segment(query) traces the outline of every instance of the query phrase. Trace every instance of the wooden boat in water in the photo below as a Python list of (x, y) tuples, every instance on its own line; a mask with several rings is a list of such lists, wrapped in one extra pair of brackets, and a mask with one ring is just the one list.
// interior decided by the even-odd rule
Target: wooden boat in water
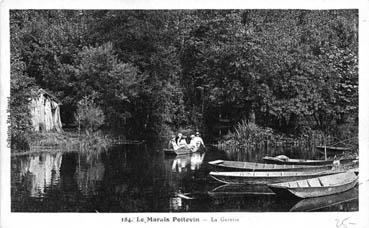
[(358, 199), (358, 187), (355, 187), (351, 189), (342, 193), (325, 196), (303, 199), (297, 202), (289, 211), (292, 212), (302, 212), (315, 211), (319, 210), (336, 205), (344, 203), (353, 201)]
[(356, 185), (358, 180), (358, 176), (351, 170), (346, 172), (337, 174), (308, 179), (288, 182), (273, 184), (268, 184), (268, 187), (277, 194), (293, 196), (301, 198), (307, 198), (325, 196), (339, 193), (344, 192), (352, 188)]
[(214, 179), (220, 182), (228, 184), (267, 184), (294, 181), (312, 178), (329, 175), (336, 174), (344, 171), (338, 171), (328, 170), (326, 171), (311, 172), (297, 171), (289, 171), (285, 172), (281, 171), (265, 172), (210, 172), (209, 175)]
[[(266, 156), (262, 158), (264, 162), (271, 164), (279, 164), (298, 165), (314, 165), (312, 166), (321, 165), (328, 165), (333, 164), (334, 159), (324, 160), (317, 160), (297, 159), (292, 159), (285, 156), (281, 157), (280, 156), (274, 157), (272, 157)], [(341, 163), (339, 164), (347, 164), (357, 159), (353, 158), (351, 159), (343, 159), (337, 160)]]
[(164, 153), (168, 155), (182, 155), (189, 154), (197, 152), (200, 152), (201, 150), (201, 148), (195, 148), (195, 150), (188, 149), (182, 148), (180, 149), (175, 150), (173, 149), (163, 149)]
[(300, 165), (290, 165), (270, 164), (250, 162), (234, 161), (218, 160), (214, 160), (216, 161), (211, 161), (207, 163), (217, 170), (236, 171), (291, 171), (319, 171), (332, 169), (333, 165), (312, 166)]
[(176, 149), (178, 150), (170, 149), (163, 149), (164, 153), (168, 155), (178, 155), (189, 154), (194, 153), (189, 149)]
[(350, 149), (352, 148), (342, 147), (337, 147), (329, 146), (319, 145), (321, 146), (316, 146), (316, 147), (321, 154), (324, 154), (326, 149), (327, 155), (333, 155), (338, 154), (352, 150)]
[(241, 185), (230, 184), (226, 184), (217, 187), (208, 192), (208, 196), (214, 197), (235, 196), (233, 197), (248, 195), (275, 195), (275, 193), (269, 189), (266, 185), (261, 185), (255, 184), (249, 185), (245, 184)]

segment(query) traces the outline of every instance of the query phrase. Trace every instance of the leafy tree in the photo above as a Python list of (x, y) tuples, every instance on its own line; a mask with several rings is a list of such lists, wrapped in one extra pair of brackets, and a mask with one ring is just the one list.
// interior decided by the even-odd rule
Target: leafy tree
[(97, 130), (103, 125), (105, 117), (103, 112), (100, 107), (95, 104), (94, 99), (94, 94), (90, 95), (92, 96), (87, 96), (78, 102), (77, 109), (75, 116), (76, 121), (78, 124), (79, 128), (81, 128), (85, 129), (88, 134)]
[[(179, 19), (176, 11), (105, 11), (93, 12), (93, 18), (89, 25), (91, 33), (91, 42), (102, 44), (107, 40), (111, 41), (118, 58), (124, 62), (130, 63), (136, 67), (144, 77), (142, 86), (143, 90), (135, 103), (133, 113), (135, 118), (130, 119), (134, 125), (133, 129), (145, 129), (145, 132), (154, 135), (162, 133), (163, 125), (169, 125), (174, 128), (176, 128), (183, 124), (188, 124), (188, 116), (185, 114), (182, 89), (178, 77), (181, 71), (178, 59), (178, 50), (176, 36), (178, 29), (175, 24)], [(143, 131), (135, 132), (139, 135)]]
[[(68, 95), (71, 101), (75, 103), (76, 99), (95, 94), (95, 101), (103, 110), (106, 116), (107, 126), (114, 128), (124, 127), (125, 122), (132, 117), (132, 112), (135, 100), (138, 98), (141, 90), (141, 82), (145, 79), (135, 67), (130, 64), (120, 62), (114, 54), (111, 42), (98, 47), (85, 47), (77, 55), (74, 65), (65, 65), (65, 72), (75, 79), (70, 82), (74, 85), (72, 91)], [(76, 105), (72, 103), (72, 107)]]
[(10, 118), (10, 130), (11, 136), (10, 140), (12, 148), (22, 149), (26, 149), (29, 147), (29, 143), (26, 134), (30, 132), (31, 128), (31, 118), (30, 114), (29, 103), (31, 99), (35, 95), (31, 92), (35, 91), (35, 85), (33, 80), (27, 76), (24, 72), (25, 64), (20, 60), (18, 56), (12, 54), (11, 59), (11, 74), (12, 76), (10, 86), (9, 112)]

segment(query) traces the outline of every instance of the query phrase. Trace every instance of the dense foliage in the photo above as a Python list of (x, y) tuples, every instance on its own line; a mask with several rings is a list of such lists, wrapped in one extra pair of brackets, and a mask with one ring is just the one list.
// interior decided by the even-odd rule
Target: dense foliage
[(358, 10), (309, 11), (305, 10), (182, 10), (152, 11), (128, 10), (122, 11), (14, 10), (10, 12), (12, 57), (12, 92), (11, 113), (13, 126), (26, 126), (19, 121), (25, 121), (26, 110), (19, 110), (27, 97), (20, 92), (34, 84), (51, 92), (62, 101), (61, 111), (63, 124), (73, 123), (78, 104), (83, 97), (95, 94), (96, 105), (100, 107), (105, 117), (104, 127), (114, 129), (136, 138), (165, 133), (165, 129), (177, 129), (184, 126), (202, 127), (214, 125), (214, 107), (221, 112), (238, 109), (233, 117), (237, 122), (242, 119), (254, 121), (259, 125), (287, 133), (298, 134), (311, 129), (334, 133), (342, 125), (356, 126), (358, 109)]
[(94, 132), (100, 128), (104, 123), (105, 117), (103, 112), (100, 107), (96, 105), (94, 100), (94, 96), (93, 95), (89, 97), (85, 97), (80, 101), (79, 101), (77, 106), (77, 110), (75, 114), (75, 118), (78, 123), (78, 125), (79, 129), (83, 129), (89, 134), (90, 132)]
[(233, 146), (237, 148), (240, 147), (255, 147), (261, 143), (263, 143), (268, 140), (272, 141), (276, 141), (278, 140), (274, 140), (275, 135), (273, 133), (272, 129), (268, 128), (264, 129), (251, 122), (247, 122), (244, 120), (240, 122), (235, 126), (235, 131), (233, 132), (228, 133), (224, 138), (224, 143), (229, 144), (231, 144), (227, 146)]
[(34, 87), (34, 83), (32, 78), (27, 77), (24, 71), (24, 63), (20, 60), (18, 56), (15, 55), (11, 57), (11, 67), (12, 75), (10, 96), (9, 103), (10, 111), (9, 109), (10, 119), (10, 134), (11, 138), (10, 140), (12, 148), (16, 142), (18, 147), (24, 149), (28, 149), (28, 140), (26, 136), (30, 131), (31, 120), (30, 111), (28, 107), (28, 103), (32, 97), (32, 87)]

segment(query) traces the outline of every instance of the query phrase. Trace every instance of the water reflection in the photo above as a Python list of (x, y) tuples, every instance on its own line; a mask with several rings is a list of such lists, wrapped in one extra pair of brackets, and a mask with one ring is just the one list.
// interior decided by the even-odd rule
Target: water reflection
[(177, 156), (173, 161), (172, 166), (172, 171), (175, 172), (181, 173), (182, 172), (188, 172), (186, 171), (191, 170), (193, 171), (198, 170), (203, 162), (204, 156), (205, 158), (205, 153), (193, 153), (193, 154)]
[[(96, 155), (88, 154), (64, 154), (60, 152), (57, 153), (43, 153), (35, 155), (21, 156), (12, 158), (13, 162), (12, 169), (12, 173), (16, 174), (16, 176), (13, 175), (12, 180), (24, 184), (30, 197), (45, 197), (47, 190), (58, 186), (59, 182), (63, 184), (67, 184), (74, 181), (83, 195), (88, 195), (95, 194), (98, 187), (99, 182), (101, 182), (104, 176), (105, 167), (98, 154)], [(71, 168), (70, 160), (78, 160)], [(68, 180), (71, 175), (68, 174), (72, 174), (72, 179), (74, 180)], [(61, 170), (64, 174), (61, 178)], [(15, 162), (16, 159), (19, 162)]]
[(337, 194), (321, 197), (304, 199), (296, 203), (289, 211), (294, 212), (301, 212), (312, 211), (323, 210), (326, 208), (332, 207), (338, 204), (340, 212), (341, 211), (347, 211), (358, 210), (357, 204), (358, 196), (358, 187), (356, 187), (348, 191), (338, 194)]
[(20, 159), (19, 165), (16, 167), (18, 170), (18, 177), (21, 182), (25, 181), (30, 184), (27, 184), (27, 189), (31, 197), (40, 197), (45, 194), (46, 189), (57, 184), (60, 178), (60, 168), (62, 160), (62, 153), (56, 153), (54, 154), (44, 154), (34, 155)]
[(100, 154), (90, 154), (84, 155), (78, 154), (78, 160), (77, 167), (75, 173), (75, 179), (77, 183), (79, 189), (83, 195), (93, 195), (97, 194), (97, 191), (104, 176), (105, 171), (105, 167), (100, 157)]
[(187, 201), (189, 200), (187, 199), (183, 199), (183, 198), (179, 196), (174, 196), (176, 197), (171, 197), (169, 201), (170, 207), (170, 211), (173, 212), (189, 211), (190, 207)]
[[(174, 211), (179, 212), (246, 211), (288, 211), (293, 207), (298, 205), (296, 200), (280, 199), (273, 194), (264, 186), (249, 185), (237, 186), (220, 186), (208, 176), (209, 168), (207, 162), (213, 160), (226, 158), (224, 153), (214, 148), (209, 149), (207, 153), (198, 153), (172, 158), (165, 157), (161, 149), (138, 146), (119, 146), (99, 154), (91, 153), (71, 152), (67, 153), (57, 152), (12, 157), (11, 176), (12, 211), (35, 212), (58, 212), (62, 211), (81, 212), (166, 212)], [(338, 204), (334, 207), (325, 207), (324, 210), (357, 210), (357, 200), (348, 205)]]
[[(197, 171), (200, 170), (202, 164), (203, 164), (205, 153), (198, 153), (176, 156), (173, 160), (169, 158), (166, 162), (166, 170), (167, 180), (172, 193), (170, 194), (169, 201), (169, 211), (178, 211), (176, 212), (185, 211), (189, 211), (190, 207), (189, 202), (194, 199), (188, 195), (194, 191), (194, 186), (189, 186), (196, 178)], [(169, 170), (169, 164), (171, 165)]]

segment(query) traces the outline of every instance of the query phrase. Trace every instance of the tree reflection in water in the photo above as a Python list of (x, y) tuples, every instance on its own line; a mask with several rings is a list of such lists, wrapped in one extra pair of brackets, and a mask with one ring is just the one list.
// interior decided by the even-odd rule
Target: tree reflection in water
[(105, 167), (100, 157), (100, 154), (78, 154), (78, 158), (77, 167), (74, 176), (78, 186), (78, 188), (84, 196), (91, 195), (96, 195), (101, 182), (103, 179), (105, 171)]

